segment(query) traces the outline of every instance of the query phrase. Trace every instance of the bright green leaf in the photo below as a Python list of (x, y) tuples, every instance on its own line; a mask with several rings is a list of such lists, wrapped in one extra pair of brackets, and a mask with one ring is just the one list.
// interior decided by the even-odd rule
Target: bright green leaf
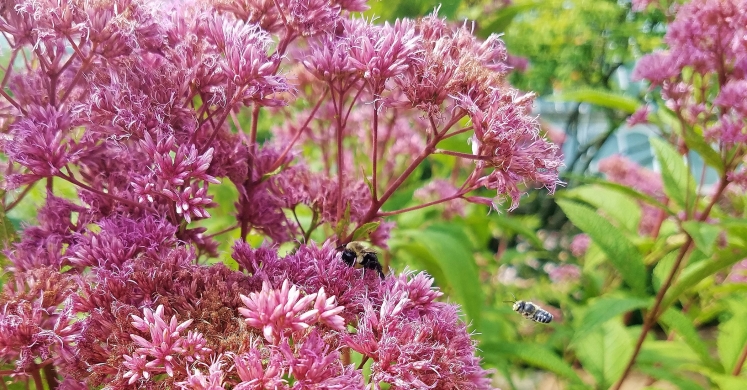
[(370, 233), (376, 230), (379, 226), (381, 222), (377, 221), (375, 222), (370, 222), (363, 225), (358, 228), (353, 232), (352, 241), (356, 241), (367, 236)]
[(727, 373), (731, 373), (734, 369), (740, 355), (747, 344), (747, 313), (747, 307), (742, 300), (730, 300), (726, 302), (730, 308), (731, 318), (721, 323), (718, 328), (719, 333), (717, 339), (718, 354), (724, 368)]
[(566, 196), (578, 198), (602, 210), (604, 210), (605, 214), (617, 221), (621, 226), (626, 228), (630, 231), (637, 233), (641, 217), (641, 209), (637, 202), (626, 195), (612, 189), (596, 185), (580, 187), (567, 191)]
[[(572, 178), (582, 183), (593, 184), (612, 189), (622, 194), (656, 207), (661, 210), (664, 210), (668, 215), (673, 215), (677, 214), (655, 198), (646, 194), (639, 192), (632, 188), (595, 177), (574, 175), (567, 175), (568, 178)], [(555, 196), (563, 196), (559, 194)]]
[(566, 362), (551, 351), (541, 345), (529, 343), (519, 343), (499, 342), (497, 343), (483, 343), (479, 346), (486, 361), (498, 361), (505, 356), (520, 360), (533, 366), (547, 370), (581, 385), (581, 380), (574, 370)]
[(493, 13), (493, 17), (487, 22), (485, 26), (478, 31), (478, 34), (483, 38), (487, 38), (488, 35), (494, 33), (504, 33), (516, 16), (522, 13), (529, 11), (534, 8), (541, 5), (544, 2), (541, 0), (533, 0), (535, 1), (514, 2), (510, 5), (501, 8)]
[(666, 254), (665, 256), (660, 259), (654, 268), (652, 274), (652, 284), (655, 291), (658, 291), (671, 272), (673, 266), (676, 261), (679, 249)]
[(496, 223), (500, 227), (517, 234), (528, 240), (536, 249), (544, 249), (544, 242), (537, 236), (535, 232), (524, 225), (517, 218), (504, 215), (497, 215), (492, 221)]
[(724, 164), (720, 155), (712, 146), (707, 143), (701, 134), (691, 130), (686, 129), (684, 132), (683, 137), (687, 146), (692, 150), (696, 151), (701, 157), (705, 163), (717, 170), (720, 174), (724, 174)]
[(713, 247), (715, 242), (722, 230), (719, 226), (703, 222), (691, 221), (682, 222), (682, 227), (690, 236), (698, 249), (700, 249), (705, 254), (710, 256), (713, 252)]
[(650, 142), (656, 154), (661, 167), (661, 173), (664, 186), (664, 190), (668, 197), (674, 201), (681, 207), (685, 209), (691, 209), (694, 203), (697, 199), (695, 187), (695, 182), (686, 166), (682, 156), (669, 144), (662, 140), (657, 138), (651, 138)]
[(468, 245), (469, 240), (459, 228), (451, 228), (444, 226), (431, 226), (422, 230), (408, 230), (400, 231), (401, 236), (409, 238), (422, 245), (432, 257), (454, 292), (455, 297), (463, 307), (467, 315), (475, 327), (479, 329), (480, 316), (484, 303), (484, 298), (481, 286), (477, 282), (479, 278), (473, 259), (472, 253)]
[(717, 371), (723, 371), (723, 367), (711, 356), (706, 345), (692, 323), (692, 321), (679, 311), (670, 308), (660, 316), (659, 321), (677, 333), (684, 341), (698, 356), (702, 363)]
[(590, 208), (577, 203), (558, 199), (558, 203), (573, 224), (589, 235), (592, 240), (606, 253), (610, 261), (620, 273), (625, 282), (638, 294), (645, 294), (646, 284), (647, 277), (642, 256), (633, 243), (609, 222)]
[(564, 92), (554, 95), (552, 100), (571, 102), (588, 103), (596, 106), (620, 110), (631, 114), (635, 112), (640, 105), (639, 101), (624, 94), (613, 92), (606, 90), (600, 90), (585, 88), (572, 91)]
[(649, 306), (653, 303), (651, 299), (634, 298), (599, 298), (589, 305), (583, 318), (580, 323), (581, 324), (574, 334), (574, 340), (580, 340), (613, 318), (628, 312)]
[(661, 310), (665, 310), (670, 306), (685, 292), (696, 285), (702, 280), (711, 275), (719, 271), (730, 267), (747, 256), (744, 250), (740, 251), (726, 250), (715, 252), (714, 257), (707, 261), (703, 261), (687, 266), (681, 273), (678, 279), (669, 290), (662, 301)]
[(622, 374), (626, 364), (632, 354), (633, 349), (632, 340), (621, 323), (614, 321), (608, 321), (575, 343), (576, 355), (581, 362), (585, 370), (589, 372), (596, 380), (598, 388), (608, 388), (617, 381)]

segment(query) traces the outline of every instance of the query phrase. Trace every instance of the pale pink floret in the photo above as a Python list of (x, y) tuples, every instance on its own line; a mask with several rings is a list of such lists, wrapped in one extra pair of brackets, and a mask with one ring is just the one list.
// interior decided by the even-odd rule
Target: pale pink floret
[(339, 314), (346, 308), (343, 306), (338, 306), (336, 303), (336, 297), (334, 296), (327, 297), (323, 287), (321, 287), (317, 295), (314, 307), (318, 312), (318, 321), (336, 330), (341, 331), (345, 330), (345, 321)]
[(286, 278), (280, 290), (272, 289), (269, 283), (265, 281), (262, 290), (258, 293), (252, 293), (248, 296), (239, 295), (246, 308), (239, 308), (239, 312), (244, 316), (247, 324), (255, 328), (262, 329), (265, 339), (274, 344), (280, 340), (280, 336), (289, 331), (294, 332), (306, 329), (318, 320), (334, 328), (342, 328), (342, 318), (336, 315), (343, 310), (332, 306), (335, 300), (329, 301), (324, 294), (322, 300), (315, 303), (315, 308), (308, 310), (309, 304), (317, 299), (318, 293), (306, 295), (302, 297), (300, 292), (295, 285), (291, 287), (289, 282)]
[(209, 366), (207, 375), (204, 374), (196, 368), (193, 369), (193, 373), (187, 373), (187, 379), (182, 382), (177, 382), (176, 384), (180, 389), (191, 390), (224, 390), (223, 381), (224, 377), (223, 364), (221, 360), (222, 355)]
[[(160, 304), (155, 312), (148, 308), (143, 309), (143, 318), (133, 315), (132, 325), (139, 330), (150, 333), (150, 340), (137, 335), (130, 335), (131, 339), (140, 347), (135, 351), (140, 357), (155, 358), (145, 364), (144, 368), (152, 373), (166, 372), (170, 376), (174, 377), (174, 361), (176, 357), (182, 355), (184, 339), (179, 335), (193, 322), (192, 318), (181, 323), (177, 322), (176, 316), (172, 316), (168, 324), (163, 317), (164, 307)], [(139, 361), (137, 356), (128, 357), (124, 356), (134, 367), (140, 368)], [(132, 374), (126, 373), (124, 377), (131, 377), (131, 382), (134, 375), (141, 375), (136, 370)]]

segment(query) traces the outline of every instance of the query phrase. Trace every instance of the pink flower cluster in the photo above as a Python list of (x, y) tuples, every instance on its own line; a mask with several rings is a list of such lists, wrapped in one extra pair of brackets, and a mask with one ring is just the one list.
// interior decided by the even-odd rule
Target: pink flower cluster
[[(747, 174), (742, 163), (744, 156), (741, 146), (747, 139), (745, 128), (747, 87), (747, 58), (743, 54), (747, 47), (747, 2), (743, 0), (694, 0), (675, 8), (677, 12), (668, 28), (664, 40), (669, 49), (643, 56), (634, 70), (634, 78), (650, 81), (652, 87), (660, 87), (661, 97), (665, 104), (688, 131), (702, 132), (706, 140), (716, 145), (721, 155), (736, 155), (725, 162), (726, 180), (747, 186)], [(636, 9), (642, 10), (651, 2), (639, 1), (634, 3)], [(642, 117), (644, 113), (640, 112), (637, 117)]]
[[(193, 0), (156, 3), (144, 0), (11, 0), (0, 5), (0, 31), (8, 41), (8, 65), (0, 82), (0, 121), (4, 204), (9, 212), (37, 187), (47, 194), (34, 226), (25, 227), (19, 241), (6, 251), (13, 274), (0, 299), (0, 361), (15, 364), (15, 378), (36, 379), (42, 369), (52, 388), (57, 374), (63, 387), (236, 389), (283, 388), (364, 388), (363, 369), (350, 364), (350, 348), (370, 361), (371, 383), (387, 382), (395, 388), (491, 388), (456, 306), (436, 301), (440, 294), (428, 275), (407, 273), (384, 279), (346, 266), (333, 247), (348, 242), (365, 226), (370, 243), (385, 249), (393, 223), (384, 217), (453, 200), (493, 205), (507, 198), (515, 208), (523, 191), (532, 186), (555, 188), (562, 159), (556, 146), (541, 137), (537, 120), (530, 113), (533, 95), (521, 93), (506, 83), (507, 54), (498, 36), (478, 41), (469, 25), (451, 25), (434, 14), (417, 21), (407, 19), (381, 25), (350, 15), (368, 8), (362, 0)], [(381, 209), (435, 153), (455, 158), (466, 171), (447, 191), (429, 191), (426, 203), (385, 212)], [(230, 186), (236, 191), (229, 229), (238, 233), (233, 255), (238, 271), (219, 262), (219, 234), (195, 222), (212, 218), (216, 192)], [(454, 136), (472, 153), (436, 148)], [(258, 249), (245, 244), (250, 234), (265, 239)], [(278, 256), (279, 244), (296, 246), (291, 255)], [(490, 198), (472, 194), (483, 187), (495, 192)]]

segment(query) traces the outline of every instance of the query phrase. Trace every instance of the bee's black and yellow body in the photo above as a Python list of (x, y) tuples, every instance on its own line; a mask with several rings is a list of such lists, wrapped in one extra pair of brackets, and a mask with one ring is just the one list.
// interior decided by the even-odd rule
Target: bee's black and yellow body
[(366, 248), (362, 243), (354, 241), (338, 249), (342, 249), (341, 259), (349, 266), (354, 266), (359, 265), (365, 269), (369, 269), (377, 271), (382, 280), (385, 276), (382, 267), (378, 260), (376, 252)]
[(540, 323), (550, 323), (553, 319), (553, 315), (535, 304), (531, 302), (523, 301), (513, 301), (513, 310), (521, 314), (526, 318)]

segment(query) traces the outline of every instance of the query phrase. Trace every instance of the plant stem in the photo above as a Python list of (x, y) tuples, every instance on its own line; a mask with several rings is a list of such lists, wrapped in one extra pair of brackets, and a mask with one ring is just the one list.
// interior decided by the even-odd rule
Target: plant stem
[(272, 165), (268, 172), (272, 172), (279, 168), (282, 164), (282, 162), (287, 154), (288, 154), (301, 135), (306, 129), (311, 120), (313, 119), (316, 112), (319, 108), (326, 96), (330, 89), (325, 89), (324, 93), (319, 99), (316, 105), (311, 112), (306, 120), (296, 133), (293, 138), (286, 147), (280, 155)]
[[(687, 233), (687, 238), (681, 249), (669, 274), (657, 293), (654, 304), (645, 319), (638, 339), (632, 355), (622, 375), (612, 390), (619, 390), (625, 379), (632, 369), (647, 334), (658, 319), (658, 313), (661, 307), (661, 304), (665, 295), (680, 267), (685, 256), (693, 242), (692, 237)], [(697, 220), (701, 222), (705, 221), (708, 217), (709, 213), (724, 191), (729, 183), (725, 176), (720, 179), (719, 185), (711, 200)]]
[(59, 385), (55, 368), (52, 364), (46, 364), (43, 368), (44, 375), (49, 389), (52, 390), (57, 389)]
[(455, 194), (444, 198), (429, 202), (406, 208), (398, 210), (387, 212), (382, 212), (377, 214), (378, 217), (386, 217), (403, 213), (420, 209), (442, 203), (453, 200), (459, 198), (469, 191), (460, 191)]
[(739, 376), (741, 372), (741, 370), (744, 364), (747, 359), (747, 343), (746, 343), (732, 372), (733, 377), (734, 376)]
[(58, 172), (57, 176), (88, 191), (95, 193), (102, 196), (107, 197), (133, 207), (142, 208), (154, 213), (158, 213), (158, 211), (153, 208), (128, 199), (122, 198), (112, 194), (106, 193), (102, 191), (89, 186), (77, 180), (72, 174), (68, 176), (61, 172)]
[(377, 187), (378, 183), (377, 178), (378, 145), (378, 96), (374, 95), (373, 113), (372, 146), (373, 150), (372, 157), (372, 201), (375, 202), (377, 201)]
[(18, 196), (15, 200), (5, 207), (5, 212), (7, 212), (11, 210), (15, 207), (22, 201), (32, 188), (33, 188), (34, 184), (33, 183), (28, 185), (27, 186)]

